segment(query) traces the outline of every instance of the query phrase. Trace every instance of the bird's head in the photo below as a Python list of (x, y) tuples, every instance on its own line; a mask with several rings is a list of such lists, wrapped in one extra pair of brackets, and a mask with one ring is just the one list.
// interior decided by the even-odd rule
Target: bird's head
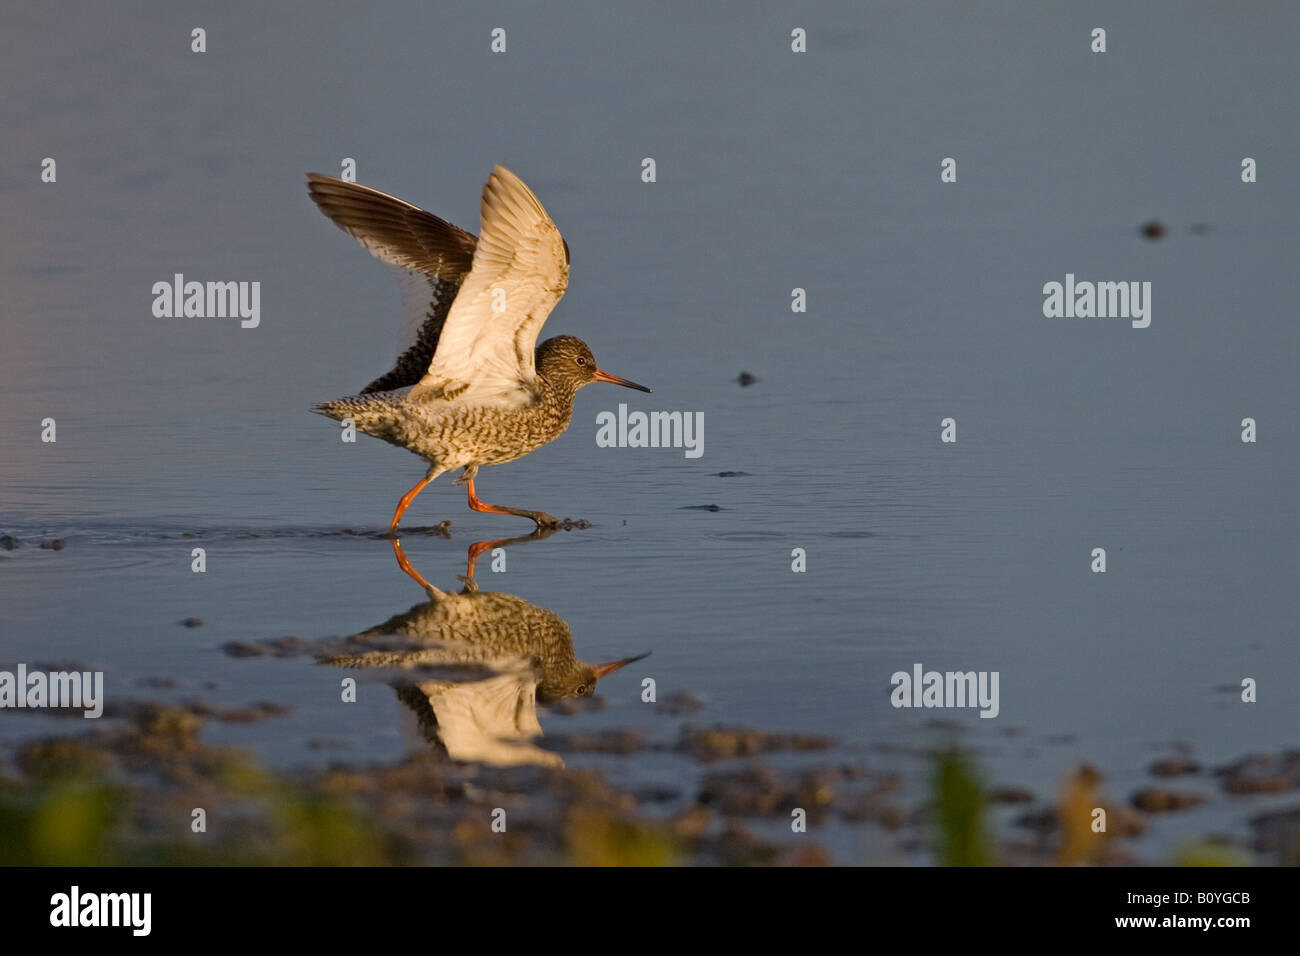
[(598, 680), (632, 663), (649, 656), (649, 652), (639, 655), (599, 665), (591, 665), (581, 661), (576, 661), (574, 666), (556, 679), (543, 679), (537, 690), (537, 697), (543, 704), (571, 697), (588, 697), (593, 695)]
[(540, 344), (537, 349), (535, 362), (538, 375), (556, 385), (568, 385), (575, 392), (582, 387), (593, 382), (607, 382), (646, 392), (652, 392), (649, 388), (604, 371), (598, 367), (590, 349), (583, 340), (570, 336), (558, 336), (549, 339)]

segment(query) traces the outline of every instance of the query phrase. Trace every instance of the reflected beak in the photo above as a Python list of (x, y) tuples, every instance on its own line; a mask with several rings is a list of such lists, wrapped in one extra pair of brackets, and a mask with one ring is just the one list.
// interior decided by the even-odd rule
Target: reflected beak
[(642, 391), (642, 392), (651, 393), (651, 389), (641, 385), (604, 371), (597, 368), (593, 375), (594, 380), (618, 385)]
[(643, 659), (650, 656), (650, 651), (646, 653), (631, 657), (596, 666), (592, 669), (597, 680), (620, 669), (629, 664)]

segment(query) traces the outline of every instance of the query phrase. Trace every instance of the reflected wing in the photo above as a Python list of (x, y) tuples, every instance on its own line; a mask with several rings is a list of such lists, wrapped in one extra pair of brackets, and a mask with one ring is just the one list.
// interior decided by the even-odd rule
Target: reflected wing
[(428, 373), (411, 394), (455, 398), (482, 404), (520, 405), (532, 401), (535, 395), (534, 350), (541, 327), (567, 287), (569, 264), (568, 246), (536, 197), (516, 175), (498, 164), (483, 190), (481, 202), (482, 233), (474, 252), (472, 269), (463, 282), (444, 323)]
[(454, 300), (473, 264), (477, 240), (472, 234), (420, 208), (378, 190), (317, 173), (307, 173), (309, 195), (324, 214), (370, 252), (396, 271), (403, 299), (403, 319), (399, 340), (399, 356), (393, 369), (364, 388), (362, 394), (412, 386), (426, 374)]

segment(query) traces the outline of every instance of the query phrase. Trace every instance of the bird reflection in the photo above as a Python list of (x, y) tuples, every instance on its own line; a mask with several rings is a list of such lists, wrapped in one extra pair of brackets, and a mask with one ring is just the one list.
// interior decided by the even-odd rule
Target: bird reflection
[(460, 592), (443, 591), (429, 583), (410, 563), (396, 538), (391, 541), (399, 566), (428, 593), (429, 600), (347, 640), (343, 652), (323, 658), (323, 663), (341, 667), (419, 670), (418, 676), (394, 682), (399, 699), (414, 712), (422, 735), (452, 759), (502, 765), (532, 764), (562, 765), (561, 757), (532, 743), (541, 733), (535, 704), (592, 695), (599, 680), (647, 654), (595, 666), (576, 657), (569, 625), (557, 614), (509, 593), (480, 591), (474, 577), (476, 560), (485, 551), (549, 537), (556, 529), (542, 528), (527, 536), (479, 542), (470, 547)]

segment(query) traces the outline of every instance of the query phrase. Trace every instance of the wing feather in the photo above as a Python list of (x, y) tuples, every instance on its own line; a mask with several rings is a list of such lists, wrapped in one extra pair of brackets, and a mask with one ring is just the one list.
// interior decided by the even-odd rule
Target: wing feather
[(551, 310), (563, 295), (568, 283), (569, 257), (566, 243), (536, 196), (513, 172), (498, 164), (483, 190), (481, 202), (482, 232), (474, 249), (472, 269), (463, 281), (443, 325), (428, 372), (412, 392), (412, 399), (421, 395), (455, 397), (484, 404), (520, 405), (532, 401), (536, 394), (534, 352), (538, 335)]
[(426, 374), (450, 310), (463, 281), (472, 269), (477, 240), (473, 235), (423, 209), (373, 188), (316, 173), (307, 173), (309, 195), (324, 214), (353, 237), (374, 256), (394, 268), (403, 298), (403, 318), (399, 339), (399, 356), (392, 370), (371, 382), (361, 393), (391, 390), (416, 384)]

